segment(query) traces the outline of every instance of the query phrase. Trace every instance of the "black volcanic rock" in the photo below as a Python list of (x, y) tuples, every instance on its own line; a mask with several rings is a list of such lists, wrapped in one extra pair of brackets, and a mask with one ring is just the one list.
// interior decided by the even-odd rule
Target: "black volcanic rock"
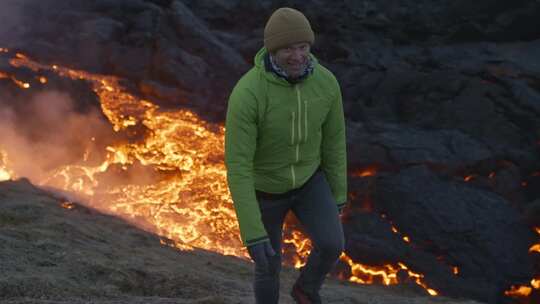
[(349, 151), (348, 156), (351, 167), (365, 167), (375, 164), (384, 168), (399, 168), (422, 164), (427, 164), (446, 169), (443, 171), (455, 172), (464, 167), (474, 165), (483, 160), (495, 158), (495, 154), (483, 143), (459, 131), (451, 129), (429, 130), (412, 127), (405, 127), (399, 124), (377, 123), (366, 124), (350, 123), (348, 129)]
[[(533, 233), (522, 220), (519, 214), (508, 201), (493, 193), (472, 187), (464, 182), (456, 182), (438, 177), (425, 167), (420, 166), (402, 170), (396, 175), (381, 178), (377, 181), (376, 208), (378, 212), (386, 214), (402, 233), (409, 236), (416, 250), (435, 258), (440, 256), (444, 257), (445, 262), (438, 265), (424, 263), (423, 254), (410, 253), (398, 258), (422, 272), (430, 272), (426, 276), (435, 288), (447, 294), (458, 294), (490, 303), (500, 299), (502, 292), (517, 281), (524, 282), (534, 274), (532, 260), (528, 253), (528, 249), (533, 240)], [(456, 278), (449, 272), (436, 271), (432, 267), (448, 269), (448, 265), (459, 266), (459, 274)], [(474, 291), (468, 286), (471, 281), (476, 281)]]

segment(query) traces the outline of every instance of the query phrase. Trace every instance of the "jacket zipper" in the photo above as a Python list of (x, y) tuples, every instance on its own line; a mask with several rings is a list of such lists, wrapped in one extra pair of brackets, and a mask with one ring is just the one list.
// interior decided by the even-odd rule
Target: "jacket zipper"
[(294, 130), (295, 122), (295, 112), (293, 112), (291, 113), (292, 117), (291, 132), (291, 145), (294, 145), (295, 134)]
[(302, 141), (302, 133), (301, 129), (302, 119), (302, 115), (301, 102), (300, 91), (297, 85), (295, 85), (296, 92), (297, 98), (298, 111), (299, 115), (298, 116), (298, 143)]
[(305, 119), (305, 135), (304, 142), (307, 142), (308, 134), (308, 115), (307, 104), (307, 100), (304, 100), (304, 107), (305, 113), (304, 117)]
[(294, 166), (295, 165), (291, 164), (291, 169), (292, 181), (292, 185), (293, 189), (294, 189), (296, 181), (294, 180), (296, 179), (295, 174)]
[[(290, 114), (292, 114), (291, 133), (291, 145), (294, 145), (295, 133), (295, 113), (294, 111)], [(292, 187), (294, 188), (296, 183), (295, 178), (294, 164), (291, 164), (290, 168), (291, 168)]]
[[(291, 164), (291, 168), (292, 188), (294, 189), (296, 185), (296, 176), (294, 166), (299, 160), (299, 146), (302, 139), (302, 133), (301, 129), (302, 123), (302, 111), (301, 96), (300, 91), (298, 85), (295, 85), (296, 95), (297, 95), (298, 113), (298, 121), (297, 119), (298, 127), (298, 140), (296, 144), (295, 151), (295, 163)], [(293, 111), (292, 132), (292, 142), (294, 145), (294, 134), (295, 114)], [(307, 127), (307, 113), (306, 111), (305, 124)]]

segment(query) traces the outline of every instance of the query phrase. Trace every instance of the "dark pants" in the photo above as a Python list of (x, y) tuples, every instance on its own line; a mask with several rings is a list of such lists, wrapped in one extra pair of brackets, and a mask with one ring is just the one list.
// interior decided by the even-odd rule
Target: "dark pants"
[(257, 195), (264, 225), (276, 254), (270, 261), (270, 272), (255, 265), (255, 273), (254, 290), (257, 304), (271, 304), (278, 303), (279, 297), (279, 275), (281, 267), (281, 256), (282, 228), (287, 211), (292, 210), (305, 229), (312, 243), (313, 249), (310, 254), (306, 265), (302, 268), (298, 283), (304, 291), (316, 299), (326, 276), (336, 263), (344, 247), (344, 235), (337, 207), (329, 186), (322, 171), (317, 171), (307, 183), (301, 188), (281, 197), (270, 197), (262, 195)]

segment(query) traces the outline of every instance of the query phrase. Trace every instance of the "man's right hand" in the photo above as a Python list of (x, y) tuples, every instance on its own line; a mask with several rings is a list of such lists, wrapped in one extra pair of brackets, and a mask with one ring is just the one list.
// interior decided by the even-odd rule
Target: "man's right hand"
[(275, 256), (275, 252), (272, 247), (269, 240), (263, 242), (252, 245), (247, 247), (248, 252), (251, 258), (257, 265), (266, 270), (270, 271), (269, 257)]

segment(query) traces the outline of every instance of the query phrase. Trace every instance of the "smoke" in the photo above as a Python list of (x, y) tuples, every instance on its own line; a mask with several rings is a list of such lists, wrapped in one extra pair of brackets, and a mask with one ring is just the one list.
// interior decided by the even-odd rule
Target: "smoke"
[(67, 94), (55, 91), (38, 92), (28, 100), (0, 101), (0, 149), (8, 153), (8, 167), (20, 177), (27, 177), (34, 183), (39, 183), (53, 170), (57, 167), (82, 160), (85, 154), (92, 153), (95, 149), (93, 138), (105, 136), (110, 133), (111, 128), (96, 109), (84, 114), (79, 113), (74, 110), (74, 103)]

